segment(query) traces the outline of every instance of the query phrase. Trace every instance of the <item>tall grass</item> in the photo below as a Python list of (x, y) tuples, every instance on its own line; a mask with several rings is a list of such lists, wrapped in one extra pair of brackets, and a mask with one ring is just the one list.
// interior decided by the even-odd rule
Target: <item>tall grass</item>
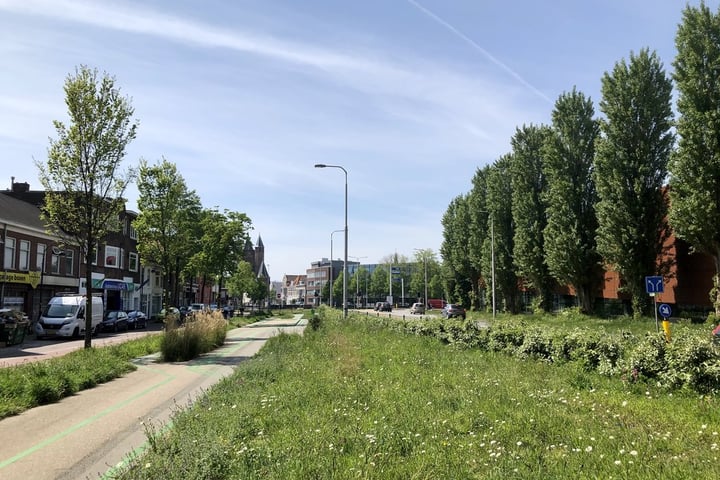
[(4, 368), (0, 368), (0, 419), (20, 413), (36, 406), (55, 402), (80, 391), (114, 379), (136, 369), (136, 366), (131, 363), (132, 359), (159, 351), (160, 335), (151, 335), (142, 338), (111, 346), (78, 350), (61, 357)]
[(152, 438), (147, 456), (136, 458), (118, 479), (174, 479), (237, 478), (250, 479), (361, 478), (384, 479), (410, 478), (427, 479), (539, 479), (572, 478), (675, 479), (720, 477), (720, 412), (717, 397), (668, 393), (648, 385), (631, 384), (590, 372), (577, 363), (554, 364), (513, 358), (504, 353), (451, 347), (431, 337), (401, 334), (352, 314), (349, 321), (324, 320), (317, 330), (306, 329), (304, 336), (281, 335), (270, 340), (256, 358), (239, 365), (234, 375), (225, 379), (193, 406), (174, 415), (172, 429), (152, 428), (147, 432)]
[(166, 331), (161, 343), (161, 352), (165, 361), (184, 361), (192, 359), (203, 353), (208, 352), (223, 344), (226, 336), (228, 322), (223, 317), (220, 312), (194, 314), (193, 318), (181, 325), (175, 324), (172, 320), (166, 323)]

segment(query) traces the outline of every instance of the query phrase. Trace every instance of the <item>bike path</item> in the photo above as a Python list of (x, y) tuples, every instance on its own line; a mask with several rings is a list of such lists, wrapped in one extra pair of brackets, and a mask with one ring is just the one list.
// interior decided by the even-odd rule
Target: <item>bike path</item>
[(231, 374), (237, 364), (254, 356), (269, 338), (282, 332), (302, 334), (307, 322), (297, 315), (292, 319), (270, 319), (229, 331), (223, 346), (192, 361), (161, 364), (151, 357), (138, 358), (138, 369), (122, 377), (64, 399), (57, 403), (34, 408), (20, 415), (0, 420), (0, 478), (5, 480), (101, 478), (123, 463), (129, 452), (141, 452), (146, 446), (145, 425), (151, 424), (160, 429), (170, 421), (172, 412), (193, 402), (222, 378)]

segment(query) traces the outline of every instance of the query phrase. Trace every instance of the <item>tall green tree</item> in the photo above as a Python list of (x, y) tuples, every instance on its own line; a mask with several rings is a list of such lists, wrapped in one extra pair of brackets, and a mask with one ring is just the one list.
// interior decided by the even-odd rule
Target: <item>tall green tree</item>
[(65, 101), (68, 110), (69, 126), (60, 121), (53, 121), (58, 138), (50, 141), (47, 164), (35, 161), (39, 171), (39, 179), (46, 192), (42, 213), (48, 228), (66, 243), (77, 245), (86, 266), (85, 281), (87, 296), (85, 319), (84, 348), (90, 348), (92, 336), (92, 268), (98, 243), (111, 231), (119, 230), (119, 217), (125, 206), (124, 191), (135, 175), (134, 169), (121, 170), (128, 144), (136, 137), (137, 123), (133, 120), (134, 110), (129, 99), (121, 95), (114, 78), (107, 74), (99, 75), (97, 70), (81, 65), (64, 83)]
[(548, 184), (546, 197), (547, 213), (547, 225), (544, 232), (546, 262), (550, 272), (561, 285), (571, 285), (576, 294), (581, 311), (588, 313), (592, 312), (594, 296), (602, 278), (601, 258), (597, 251), (596, 238), (598, 225), (595, 207), (598, 200), (597, 191), (593, 177), (593, 165), (595, 153), (595, 143), (599, 133), (599, 124), (596, 120), (592, 101), (574, 88), (571, 92), (562, 94), (556, 102), (552, 115), (552, 134), (547, 141), (544, 149), (545, 169)]
[(507, 154), (500, 158), (492, 165), (487, 177), (487, 201), (491, 234), (486, 239), (483, 245), (483, 277), (491, 279), (494, 271), (496, 290), (496, 308), (513, 313), (519, 312), (519, 301), (518, 280), (513, 260), (515, 229), (512, 212), (512, 184), (509, 171), (512, 160), (511, 155)]
[(597, 239), (598, 251), (608, 265), (620, 274), (623, 289), (631, 295), (633, 316), (640, 316), (650, 304), (645, 289), (644, 276), (664, 273), (658, 263), (667, 234), (667, 201), (662, 189), (667, 173), (668, 160), (674, 144), (674, 136), (671, 130), (673, 119), (671, 104), (672, 84), (656, 54), (644, 49), (637, 55), (631, 54), (628, 64), (623, 60), (617, 63), (611, 73), (606, 73), (602, 79), (602, 99), (600, 107), (607, 119), (601, 122), (602, 137), (598, 141), (594, 176), (599, 198), (597, 212), (599, 225)]
[(378, 265), (373, 271), (371, 276), (369, 288), (370, 288), (370, 296), (376, 300), (378, 299), (384, 299), (389, 293), (389, 270), (387, 266), (382, 265)]
[(443, 228), (443, 239), (440, 250), (444, 263), (447, 267), (446, 288), (448, 297), (454, 302), (470, 305), (477, 294), (477, 289), (480, 272), (474, 268), (470, 260), (470, 245), (468, 239), (468, 228), (470, 224), (468, 195), (459, 195), (451, 201), (441, 221)]
[(705, 4), (701, 3), (698, 7), (687, 6), (683, 12), (683, 19), (677, 31), (676, 40), (677, 55), (674, 64), (675, 69), (674, 76), (678, 91), (678, 111), (680, 115), (677, 124), (679, 139), (678, 149), (670, 163), (670, 202), (669, 221), (676, 236), (688, 242), (693, 250), (707, 254), (713, 258), (715, 268), (714, 287), (711, 297), (716, 314), (720, 316), (720, 218), (720, 90), (718, 83), (720, 72), (720, 12), (713, 14)]
[(231, 296), (239, 298), (242, 305), (244, 295), (248, 295), (250, 297), (255, 288), (254, 284), (257, 280), (257, 276), (253, 270), (252, 265), (248, 262), (244, 260), (240, 260), (230, 276), (227, 280), (226, 284), (228, 292)]
[(545, 312), (552, 307), (552, 291), (553, 281), (545, 261), (545, 246), (544, 231), (547, 224), (546, 207), (544, 199), (548, 187), (544, 171), (543, 147), (550, 133), (549, 127), (530, 125), (517, 129), (511, 141), (513, 151), (510, 163), (510, 172), (513, 222), (514, 223), (513, 258), (518, 274), (526, 287), (535, 290), (538, 299), (537, 306)]
[(483, 274), (484, 252), (483, 245), (489, 237), (489, 212), (487, 204), (487, 179), (490, 166), (477, 169), (472, 181), (472, 188), (468, 196), (468, 206), (469, 224), (467, 230), (468, 251), (469, 255), (468, 259), (473, 269), (480, 273), (480, 279), (477, 286), (479, 294), (473, 297), (473, 309), (479, 309), (482, 302), (489, 306), (488, 301), (484, 302), (479, 289), (486, 291), (485, 299), (487, 300), (487, 293), (491, 287), (491, 279)]
[(199, 244), (200, 248), (191, 259), (187, 268), (193, 275), (201, 278), (203, 284), (210, 279), (217, 279), (221, 288), (223, 279), (231, 275), (238, 263), (243, 258), (245, 245), (249, 238), (248, 234), (251, 224), (250, 220), (245, 214), (228, 210), (221, 212), (215, 208), (203, 210), (200, 223), (202, 233)]
[(199, 240), (202, 234), (200, 223), (202, 208), (199, 197), (194, 190), (188, 190), (184, 179), (173, 163), (162, 157), (161, 161), (151, 165), (145, 160), (141, 160), (137, 185), (139, 193), (138, 203), (139, 213), (134, 225), (139, 237), (138, 249), (142, 263), (160, 265), (163, 275), (163, 290), (171, 297), (162, 299), (166, 303), (179, 304), (179, 287), (182, 272), (200, 248)]

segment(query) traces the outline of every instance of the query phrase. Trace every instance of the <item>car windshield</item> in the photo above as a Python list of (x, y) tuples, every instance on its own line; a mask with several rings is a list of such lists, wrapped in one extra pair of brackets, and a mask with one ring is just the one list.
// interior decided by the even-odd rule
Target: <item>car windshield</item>
[(106, 313), (106, 318), (109, 319), (113, 319), (117, 318), (118, 314), (118, 312), (112, 312), (112, 311)]
[(76, 313), (78, 309), (78, 305), (58, 304), (53, 303), (48, 305), (42, 315), (47, 318), (60, 318), (73, 317)]

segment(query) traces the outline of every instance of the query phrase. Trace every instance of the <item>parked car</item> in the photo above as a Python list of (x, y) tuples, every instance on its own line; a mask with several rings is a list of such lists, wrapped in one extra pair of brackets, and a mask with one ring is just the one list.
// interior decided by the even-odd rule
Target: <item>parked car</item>
[(375, 305), (374, 310), (376, 311), (385, 312), (383, 311), (391, 312), (392, 310), (392, 305), (388, 302), (377, 302)]
[(410, 314), (424, 314), (425, 312), (425, 306), (421, 303), (413, 303), (411, 307), (410, 308)]
[(207, 308), (205, 304), (201, 303), (193, 303), (189, 305), (188, 314), (189, 315), (191, 316), (199, 313), (203, 313), (206, 312)]
[(125, 311), (119, 310), (107, 310), (104, 315), (100, 327), (100, 331), (108, 331), (117, 332), (121, 330), (127, 331), (129, 327), (128, 320), (128, 315)]
[(457, 304), (446, 304), (442, 311), (442, 316), (445, 318), (450, 318), (459, 317), (465, 320), (466, 316), (466, 310), (461, 306)]
[(144, 312), (136, 310), (133, 310), (126, 312), (128, 316), (128, 326), (130, 329), (147, 328), (147, 318)]
[(176, 325), (182, 325), (186, 317), (186, 314), (183, 314), (179, 308), (173, 307), (168, 307), (167, 309), (163, 309), (158, 313), (157, 317), (163, 324), (167, 325), (169, 321)]

